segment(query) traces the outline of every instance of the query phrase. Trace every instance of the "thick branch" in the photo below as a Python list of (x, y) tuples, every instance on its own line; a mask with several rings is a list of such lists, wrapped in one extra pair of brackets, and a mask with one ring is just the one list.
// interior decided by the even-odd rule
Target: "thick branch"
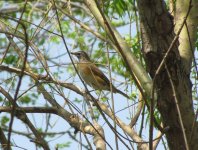
[[(18, 118), (24, 122), (25, 124), (29, 126), (29, 127), (32, 131), (37, 139), (44, 149), (48, 150), (50, 149), (46, 142), (42, 137), (40, 134), (33, 125), (30, 121), (27, 116), (24, 112), (20, 112), (22, 113), (15, 113), (15, 114), (17, 117)], [(11, 104), (13, 104), (14, 100), (13, 99), (10, 95), (10, 94), (5, 91), (1, 86), (0, 88), (0, 92), (8, 99)], [(18, 106), (16, 103), (16, 108), (18, 108)]]
[[(103, 16), (100, 12), (94, 0), (84, 0), (84, 1), (98, 22), (103, 28), (107, 33), (110, 38), (116, 46), (121, 54), (123, 58), (123, 59), (129, 68), (132, 75), (133, 73), (138, 80), (141, 86), (141, 87), (138, 88), (143, 88), (143, 94), (146, 94), (147, 96), (151, 96), (152, 82), (150, 78), (143, 67), (142, 66), (138, 61), (134, 55), (132, 54), (130, 49), (127, 44), (118, 32), (111, 24), (110, 20), (105, 16), (106, 20), (104, 20)], [(139, 90), (142, 91), (142, 89)], [(113, 36), (112, 34), (113, 32)]]
[(4, 150), (10, 149), (10, 144), (8, 149), (7, 145), (8, 142), (5, 135), (1, 127), (0, 129), (0, 138), (1, 148)]
[[(182, 30), (179, 37), (179, 43), (180, 43), (179, 47), (179, 51), (181, 58), (182, 63), (184, 66), (184, 67), (186, 74), (190, 74), (191, 67), (192, 63), (193, 56), (194, 54), (195, 44), (197, 37), (198, 18), (197, 7), (198, 9), (198, 1), (196, 0), (192, 0), (192, 5), (190, 2), (191, 0), (187, 0), (185, 1), (181, 0), (177, 0), (176, 3), (175, 21), (176, 25), (175, 27), (175, 31), (176, 33), (179, 29), (184, 20), (189, 9), (189, 7), (192, 7), (190, 12), (186, 21), (185, 27)], [(189, 6), (190, 5), (192, 6)]]
[[(47, 113), (58, 114), (57, 112), (57, 108), (55, 107), (17, 107), (16, 110), (18, 112), (33, 113)], [(8, 112), (10, 113), (12, 109), (12, 107), (6, 107), (0, 106), (0, 112)]]
[(133, 139), (135, 143), (138, 143), (138, 147), (141, 149), (146, 150), (148, 149), (148, 145), (145, 143), (144, 142), (132, 128), (128, 125), (127, 125), (123, 122), (110, 111), (109, 111), (108, 107), (105, 104), (99, 103), (98, 104), (100, 107), (105, 113), (106, 114), (113, 120), (115, 120), (118, 126), (121, 126), (119, 127), (123, 129), (122, 130), (126, 133)]

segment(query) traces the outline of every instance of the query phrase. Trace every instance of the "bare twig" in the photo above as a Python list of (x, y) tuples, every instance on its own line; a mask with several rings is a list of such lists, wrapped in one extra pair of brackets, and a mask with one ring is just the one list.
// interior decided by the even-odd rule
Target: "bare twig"
[(166, 64), (165, 63), (165, 67), (170, 81), (171, 86), (173, 91), (173, 95), (175, 102), (175, 103), (177, 110), (179, 118), (179, 120), (181, 127), (184, 138), (184, 139), (186, 150), (189, 150), (189, 147), (186, 134), (185, 131), (184, 125), (182, 119), (181, 112), (179, 106), (177, 95), (174, 83), (173, 82), (170, 72)]
[[(8, 150), (9, 148), (11, 135), (13, 122), (14, 120), (14, 115), (16, 106), (16, 102), (17, 100), (18, 94), (22, 81), (22, 80), (24, 73), (27, 59), (29, 46), (28, 43), (28, 36), (26, 30), (26, 28), (24, 24), (20, 22), (17, 23), (20, 24), (21, 24), (24, 31), (25, 39), (25, 46), (26, 44), (25, 51), (25, 56), (22, 67), (21, 72), (19, 78), (18, 85), (17, 83), (16, 91), (14, 97), (13, 105), (12, 109), (10, 122), (9, 126), (8, 141)], [(24, 12), (26, 7), (27, 1), (28, 0), (26, 0), (22, 13), (20, 18), (22, 18)], [(16, 29), (18, 26), (17, 24), (17, 26)]]
[(143, 108), (141, 116), (142, 114), (142, 116), (140, 128), (139, 132), (139, 136), (142, 137), (142, 133), (144, 126), (144, 120), (145, 112), (145, 108), (146, 108), (144, 104)]
[[(42, 142), (42, 147), (47, 150), (49, 150), (49, 146), (47, 144), (43, 139), (40, 134), (33, 125), (30, 121), (27, 116), (24, 112), (25, 111), (21, 111), (21, 113), (17, 113), (13, 114), (15, 115), (30, 128), (34, 134), (37, 139), (41, 142)], [(0, 91), (8, 100), (13, 106), (14, 104), (13, 105), (14, 101), (14, 100), (8, 92), (6, 92), (0, 85)], [(17, 103), (15, 103), (17, 109), (18, 106)], [(10, 111), (13, 109), (11, 108), (10, 108), (11, 110)]]
[[(198, 70), (196, 60), (193, 49), (192, 40), (191, 42), (190, 32), (186, 21), (185, 24), (187, 32), (189, 42), (190, 46), (190, 49), (192, 53), (194, 66), (196, 75), (198, 79)], [(192, 128), (189, 140), (189, 145), (191, 145), (192, 140), (191, 140), (194, 133), (194, 131), (196, 127), (196, 122), (198, 115), (198, 109), (197, 109), (194, 120), (192, 126)], [(195, 84), (196, 93), (198, 94), (198, 91), (197, 84)], [(196, 82), (196, 79), (195, 80)]]
[(139, 117), (143, 106), (143, 102), (142, 95), (143, 94), (139, 93), (139, 101), (136, 114), (134, 116), (131, 120), (130, 124), (128, 124), (132, 127), (135, 125)]
[[(156, 140), (153, 142), (153, 149), (156, 150), (157, 146), (162, 138), (162, 136), (164, 135), (164, 133), (162, 133), (161, 131), (158, 131), (156, 138), (157, 140)], [(162, 123), (161, 123), (162, 124)], [(163, 126), (163, 125), (162, 126)]]
[(192, 1), (193, 0), (190, 0), (189, 5), (188, 11), (187, 12), (180, 27), (175, 36), (167, 51), (164, 56), (157, 69), (154, 76), (153, 80), (152, 95), (150, 109), (150, 116), (151, 114), (150, 121), (150, 131), (149, 131), (150, 149), (152, 150), (153, 146), (152, 148), (153, 143), (152, 145), (153, 131), (153, 122), (152, 124), (153, 120), (154, 116), (153, 117), (154, 113), (154, 98), (155, 84), (157, 75), (158, 75), (163, 67), (163, 65), (164, 65), (169, 54), (173, 47), (176, 43), (182, 30), (184, 26), (188, 16), (192, 7), (191, 5)]
[(7, 147), (11, 145), (7, 145), (8, 142), (4, 133), (1, 127), (0, 128), (0, 138), (1, 148), (4, 150), (10, 149), (10, 146), (9, 148)]

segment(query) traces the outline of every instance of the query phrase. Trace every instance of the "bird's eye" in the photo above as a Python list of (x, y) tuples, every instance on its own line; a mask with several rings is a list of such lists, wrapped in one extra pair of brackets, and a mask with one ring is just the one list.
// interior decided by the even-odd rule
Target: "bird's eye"
[(79, 54), (75, 55), (79, 58), (82, 56)]

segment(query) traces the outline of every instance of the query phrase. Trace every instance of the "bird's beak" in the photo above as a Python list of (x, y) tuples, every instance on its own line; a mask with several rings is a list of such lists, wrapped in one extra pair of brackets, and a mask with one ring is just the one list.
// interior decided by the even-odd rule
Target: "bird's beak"
[(77, 54), (77, 52), (71, 52), (69, 53), (76, 56)]

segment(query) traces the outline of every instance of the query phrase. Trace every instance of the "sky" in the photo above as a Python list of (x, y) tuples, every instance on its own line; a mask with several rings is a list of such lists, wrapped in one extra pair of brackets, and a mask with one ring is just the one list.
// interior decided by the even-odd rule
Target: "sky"
[[(61, 70), (60, 77), (61, 81), (67, 81), (74, 82), (78, 87), (84, 88), (82, 84), (77, 76), (73, 79), (67, 72), (67, 65), (72, 63), (68, 56), (65, 48), (63, 44), (51, 44), (49, 39), (47, 38), (45, 42), (48, 43), (43, 46), (43, 49), (49, 49), (48, 54), (51, 58), (62, 54), (66, 54), (58, 60), (61, 65), (65, 63), (65, 69), (63, 66)], [(69, 127), (71, 132), (74, 136), (74, 129), (70, 127), (70, 125), (64, 120), (58, 116), (54, 115), (48, 116), (50, 119), (50, 126), (48, 126), (48, 131), (53, 132), (58, 132), (67, 131)], [(59, 144), (67, 142), (72, 142), (68, 148), (64, 148), (65, 150), (76, 149), (81, 149), (80, 144), (72, 140), (67, 134), (62, 135), (51, 138), (46, 139), (49, 143), (50, 149), (54, 149), (58, 141)], [(11, 141), (17, 146), (22, 146), (20, 147), (13, 147), (13, 150), (20, 150), (23, 148), (30, 150), (35, 150), (34, 142), (33, 143), (23, 136), (12, 133)], [(34, 123), (36, 123), (36, 128), (46, 128), (46, 114), (28, 114), (29, 119)], [(106, 132), (105, 137), (110, 144), (115, 150), (115, 141), (113, 132), (109, 128), (101, 117), (99, 119), (99, 123), (103, 128)], [(128, 104), (127, 100), (118, 94), (114, 94), (115, 107), (115, 111), (118, 111), (126, 107)], [(29, 130), (21, 121), (16, 118), (15, 117), (13, 126), (13, 130), (21, 131), (22, 132), (25, 130)], [(128, 110), (126, 109), (116, 114), (119, 118), (121, 118), (125, 123), (129, 123), (128, 114)], [(43, 106), (47, 104), (50, 106), (42, 96), (40, 95), (36, 102), (36, 106)], [(28, 84), (31, 84), (26, 77), (23, 79), (23, 83), (20, 89), (20, 93), (27, 89)], [(121, 35), (129, 34), (129, 24), (128, 26), (117, 28)], [(148, 142), (148, 137), (149, 129), (146, 125), (143, 130), (143, 138)], [(74, 92), (70, 92), (70, 100), (73, 101), (77, 98), (81, 99), (82, 97)], [(60, 97), (54, 93), (55, 98), (59, 104), (64, 105), (64, 100)], [(79, 104), (75, 104), (82, 110), (82, 113), (86, 114), (85, 106), (83, 102)], [(86, 141), (81, 133), (77, 133), (76, 137), (78, 137), (79, 141)], [(133, 23), (131, 27), (132, 29), (132, 38), (136, 33), (136, 27)], [(141, 116), (134, 128), (138, 131), (141, 123)], [(50, 72), (57, 72), (56, 66), (50, 66)], [(5, 73), (1, 73), (2, 81), (9, 76)], [(124, 79), (114, 74), (112, 75), (118, 80), (124, 81)], [(160, 150), (164, 149), (161, 142), (156, 150)], [(89, 142), (93, 143), (93, 136), (88, 136)], [(119, 142), (120, 149), (126, 149), (123, 144)], [(37, 89), (35, 88), (31, 89), (31, 93), (37, 93)], [(68, 96), (68, 90), (64, 89), (65, 96)], [(71, 45), (69, 50), (75, 51), (79, 49), (72, 49)], [(71, 43), (76, 41), (68, 41), (65, 36), (66, 41)], [(117, 131), (123, 134), (119, 127)], [(11, 89), (11, 93), (14, 94), (14, 89)], [(132, 88), (135, 92), (138, 90), (133, 87)], [(157, 133), (155, 129), (154, 134), (154, 138)], [(0, 113), (1, 118), (5, 113)], [(97, 96), (94, 91), (92, 93), (93, 95)], [(46, 90), (50, 91), (51, 89), (49, 88)], [(3, 86), (6, 86), (5, 82)], [(107, 149), (111, 149), (108, 146)], [(38, 24), (40, 21), (38, 19)], [(90, 91), (92, 89), (89, 87)], [(110, 105), (112, 103), (109, 101)], [(108, 96), (110, 97), (110, 93)], [(93, 144), (93, 148), (95, 148)], [(107, 69), (106, 70), (108, 73)]]

